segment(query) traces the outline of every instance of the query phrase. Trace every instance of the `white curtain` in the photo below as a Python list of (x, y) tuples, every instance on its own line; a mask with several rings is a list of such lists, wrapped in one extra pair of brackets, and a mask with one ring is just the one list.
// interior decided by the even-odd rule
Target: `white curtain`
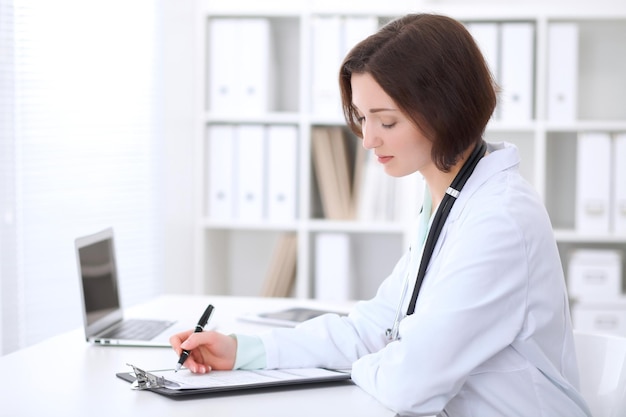
[(160, 131), (159, 12), (158, 0), (0, 0), (0, 182), (0, 352), (4, 354), (82, 325), (74, 244), (75, 238), (110, 226), (114, 227), (123, 305), (128, 306), (153, 297), (162, 291), (162, 234), (160, 202), (162, 143)]

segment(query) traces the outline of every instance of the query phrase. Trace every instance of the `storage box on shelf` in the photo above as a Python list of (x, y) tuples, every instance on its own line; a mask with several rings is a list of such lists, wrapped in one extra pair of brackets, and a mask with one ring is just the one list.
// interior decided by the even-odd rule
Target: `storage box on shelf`
[(574, 328), (583, 331), (626, 335), (626, 297), (624, 293), (624, 244), (617, 241), (613, 243), (599, 240), (595, 242), (584, 241), (578, 242), (569, 241), (558, 243), (564, 265), (569, 293), (571, 301), (571, 309)]
[(580, 301), (610, 301), (620, 298), (622, 294), (622, 256), (619, 251), (611, 250), (599, 250), (579, 249), (571, 252), (570, 255), (568, 271), (568, 283), (569, 295), (574, 299)]
[[(356, 153), (359, 143), (345, 127), (338, 108), (337, 68), (340, 57), (355, 40), (395, 17), (411, 11), (435, 11), (458, 18), (472, 30), (504, 92), (484, 137), (489, 141), (508, 141), (517, 145), (522, 156), (521, 172), (535, 187), (547, 205), (564, 262), (572, 248), (607, 248), (622, 253), (622, 270), (626, 256), (626, 235), (619, 216), (626, 216), (624, 172), (616, 156), (626, 139), (626, 43), (626, 4), (607, 7), (569, 7), (566, 13), (548, 2), (527, 7), (504, 4), (485, 7), (446, 2), (426, 2), (392, 1), (388, 7), (368, 3), (356, 9), (343, 3), (322, 1), (260, 4), (242, 0), (226, 3), (206, 1), (199, 7), (200, 41), (198, 82), (203, 93), (198, 100), (198, 223), (196, 245), (196, 291), (232, 294), (258, 294), (262, 289), (277, 243), (285, 233), (295, 234), (297, 243), (297, 270), (291, 295), (312, 298), (326, 290), (317, 286), (320, 262), (329, 252), (319, 246), (326, 237), (336, 237), (352, 261), (344, 285), (340, 287), (343, 297), (368, 298), (391, 269), (410, 238), (412, 210), (396, 217), (372, 216), (379, 209), (369, 208), (369, 216), (354, 212), (346, 219), (330, 219), (324, 205), (322, 180), (316, 172), (315, 147), (316, 131), (341, 128), (350, 153), (348, 175), (357, 199), (367, 200), (369, 191), (358, 191), (358, 177), (367, 182), (382, 181), (366, 163)], [(211, 154), (211, 130), (225, 126), (236, 131), (252, 124), (267, 132), (277, 127), (289, 127), (297, 134), (293, 174), (278, 174), (295, 180), (293, 215), (270, 216), (267, 193), (260, 218), (220, 217), (211, 212), (210, 204), (214, 183), (229, 179), (213, 172), (228, 153)], [(583, 178), (577, 177), (579, 138), (590, 132), (610, 135), (612, 162), (605, 162), (610, 169), (609, 229), (584, 231), (575, 213)], [(265, 107), (250, 108), (218, 104), (216, 79), (241, 80), (247, 70), (255, 72), (249, 80), (266, 84), (251, 90), (268, 96), (252, 101)], [(222, 19), (250, 22), (252, 27), (239, 30), (251, 44), (221, 52), (223, 37), (214, 34), (211, 24)], [(263, 188), (269, 189), (267, 175), (277, 164), (265, 160)], [(267, 144), (254, 153), (272, 155), (266, 134), (263, 140)], [(522, 65), (515, 64), (513, 51), (525, 53)], [(418, 209), (419, 201), (396, 204)], [(336, 46), (334, 55), (319, 45)], [(418, 180), (408, 187), (421, 188)], [(237, 195), (237, 186), (232, 186), (231, 195)], [(243, 55), (246, 48), (255, 50)], [(374, 191), (373, 200), (381, 196)]]
[[(572, 314), (575, 327), (582, 330), (626, 334), (626, 305), (622, 289), (626, 239), (622, 225), (625, 219), (619, 208), (622, 200), (620, 190), (626, 186), (626, 178), (619, 162), (626, 157), (621, 148), (621, 138), (626, 127), (626, 79), (621, 74), (626, 73), (626, 45), (621, 41), (626, 35), (626, 19), (621, 15), (614, 15), (561, 18), (557, 16), (548, 20), (548, 35), (557, 37), (561, 42), (548, 49), (548, 62), (553, 62), (555, 67), (548, 66), (548, 81), (554, 80), (559, 88), (570, 88), (547, 98), (546, 137), (546, 205), (551, 216), (563, 259), (572, 256), (569, 267), (564, 265), (572, 302)], [(581, 265), (578, 255), (582, 249), (587, 254), (601, 251), (606, 255), (595, 261), (595, 265)], [(596, 274), (581, 274), (585, 270), (592, 271)]]
[(601, 301), (574, 303), (572, 307), (572, 317), (575, 330), (592, 333), (612, 334), (622, 336), (626, 336), (626, 297), (621, 299)]

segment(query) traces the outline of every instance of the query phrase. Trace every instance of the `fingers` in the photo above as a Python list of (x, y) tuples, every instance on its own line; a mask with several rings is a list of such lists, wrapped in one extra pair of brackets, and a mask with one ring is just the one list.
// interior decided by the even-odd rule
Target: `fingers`
[(194, 373), (204, 373), (209, 372), (213, 369), (232, 369), (234, 365), (236, 353), (236, 339), (230, 336), (224, 335), (214, 331), (200, 332), (187, 331), (176, 334), (170, 338), (170, 343), (179, 356), (184, 349), (191, 353), (183, 365)]
[(191, 371), (192, 373), (203, 374), (210, 372), (213, 368), (209, 365), (207, 365), (200, 363), (195, 362), (194, 360), (190, 358), (185, 363), (185, 367)]
[(193, 332), (193, 330), (189, 330), (187, 331), (181, 332), (173, 335), (170, 337), (169, 342), (173, 348), (176, 352), (176, 353), (180, 355), (182, 351), (181, 344), (189, 338), (189, 337)]
[(180, 348), (187, 350), (191, 350), (195, 349), (200, 346), (205, 345), (210, 345), (213, 341), (212, 332), (201, 332), (195, 333), (191, 332), (188, 336), (180, 345)]
[(192, 372), (203, 374), (211, 371), (212, 367), (210, 363), (212, 356), (209, 346), (211, 345), (212, 338), (209, 332), (200, 332), (196, 333), (192, 330), (181, 332), (170, 337), (169, 341), (175, 351), (179, 356), (184, 349), (191, 352), (183, 365)]

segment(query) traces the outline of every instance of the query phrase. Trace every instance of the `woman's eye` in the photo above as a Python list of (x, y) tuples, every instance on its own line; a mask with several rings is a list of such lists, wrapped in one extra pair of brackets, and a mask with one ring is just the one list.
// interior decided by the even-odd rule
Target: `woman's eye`
[(396, 123), (394, 122), (395, 123), (386, 124), (382, 123), (383, 128), (388, 129), (390, 129), (394, 127)]

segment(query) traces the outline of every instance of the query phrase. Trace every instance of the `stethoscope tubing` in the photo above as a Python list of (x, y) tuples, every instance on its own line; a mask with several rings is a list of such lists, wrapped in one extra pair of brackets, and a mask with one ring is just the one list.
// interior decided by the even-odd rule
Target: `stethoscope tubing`
[[(479, 161), (485, 154), (487, 147), (484, 140), (474, 148), (474, 149), (469, 157), (453, 180), (437, 210), (426, 239), (422, 253), (415, 284), (408, 307), (407, 306), (406, 316), (410, 315), (414, 313), (417, 300), (426, 271), (438, 239), (447, 218), (464, 185), (472, 174)], [(402, 306), (408, 290), (409, 275), (411, 271), (407, 271), (400, 299), (400, 302), (397, 308), (393, 327), (386, 330), (386, 335), (389, 340), (397, 340), (399, 332), (399, 325), (402, 318)]]

